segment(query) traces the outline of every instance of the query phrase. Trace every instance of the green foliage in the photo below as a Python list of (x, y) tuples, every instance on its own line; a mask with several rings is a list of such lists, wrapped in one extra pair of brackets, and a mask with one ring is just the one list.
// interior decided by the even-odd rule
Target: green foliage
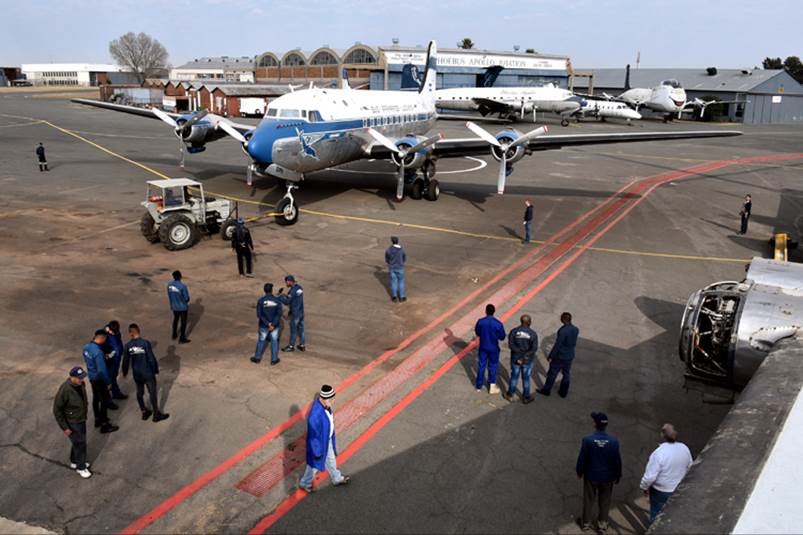
[(763, 60), (762, 65), (764, 69), (784, 69), (799, 83), (803, 84), (803, 64), (798, 56), (790, 56), (782, 61), (780, 57), (770, 58), (772, 57), (767, 57)]
[(773, 58), (767, 57), (762, 62), (763, 69), (779, 69), (783, 68), (783, 64), (780, 57)]
[(461, 41), (457, 43), (457, 47), (464, 49), (470, 49), (474, 48), (475, 44), (471, 38), (466, 37), (461, 40)]
[(536, 52), (534, 48), (527, 48), (525, 51), (525, 53), (530, 54), (536, 54)]

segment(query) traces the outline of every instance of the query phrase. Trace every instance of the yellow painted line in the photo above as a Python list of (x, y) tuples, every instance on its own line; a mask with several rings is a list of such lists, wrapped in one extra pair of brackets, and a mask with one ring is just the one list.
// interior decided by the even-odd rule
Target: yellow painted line
[(688, 255), (669, 253), (652, 252), (598, 247), (591, 247), (587, 249), (593, 251), (630, 255), (653, 257), (676, 259), (713, 262), (743, 263), (748, 263), (752, 260), (748, 258), (734, 258)]
[(27, 126), (39, 124), (43, 123), (45, 121), (39, 120), (34, 120), (36, 121), (31, 121), (24, 123), (20, 123), (8, 125), (4, 125), (0, 126), (0, 128), (10, 128)]

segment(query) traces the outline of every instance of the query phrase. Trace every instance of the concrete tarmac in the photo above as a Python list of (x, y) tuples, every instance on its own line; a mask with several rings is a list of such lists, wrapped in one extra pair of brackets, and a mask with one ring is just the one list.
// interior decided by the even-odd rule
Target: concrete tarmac
[[(0, 96), (0, 218), (2, 363), (0, 469), (7, 484), (0, 487), (0, 516), (57, 531), (80, 533), (115, 532), (131, 526), (146, 532), (244, 532), (258, 525), (277, 532), (491, 532), (574, 531), (582, 490), (572, 471), (581, 437), (589, 432), (591, 410), (606, 410), (623, 449), (625, 476), (615, 492), (615, 530), (641, 533), (648, 518), (637, 485), (662, 423), (672, 421), (696, 454), (727, 412), (727, 406), (704, 404), (700, 392), (685, 391), (676, 348), (677, 327), (687, 295), (712, 281), (742, 278), (749, 257), (767, 253), (767, 240), (775, 230), (795, 230), (801, 207), (800, 159), (735, 164), (617, 196), (631, 182), (715, 161), (799, 152), (803, 132), (788, 126), (739, 127), (746, 135), (736, 138), (615, 145), (540, 152), (517, 164), (504, 197), (495, 195), (496, 162), (461, 159), (438, 161), (441, 200), (394, 202), (394, 169), (387, 162), (363, 162), (310, 176), (297, 196), (305, 212), (295, 227), (279, 227), (268, 217), (251, 225), (257, 252), (256, 279), (239, 279), (233, 252), (219, 237), (207, 237), (190, 250), (172, 253), (141, 238), (138, 227), (146, 180), (158, 177), (135, 162), (168, 176), (191, 176), (209, 191), (242, 199), (240, 209), (246, 217), (267, 213), (283, 193), (270, 178), (245, 186), (245, 158), (235, 142), (222, 139), (178, 169), (178, 141), (162, 123), (21, 93)], [(133, 395), (111, 414), (121, 431), (88, 436), (93, 478), (85, 482), (68, 469), (69, 444), (52, 418), (52, 397), (94, 330), (112, 319), (139, 323), (160, 359), (160, 400), (172, 418), (157, 424), (142, 421)], [(551, 345), (561, 311), (570, 310), (582, 332), (569, 398), (541, 398), (526, 406), (473, 390), (475, 357), (468, 325), (491, 298), (513, 328), (520, 313), (530, 313), (545, 350)], [(353, 476), (353, 485), (340, 489), (324, 483), (315, 495), (294, 500), (304, 424), (300, 414), (322, 383), (340, 385), (335, 412), (343, 471)], [(277, 367), (249, 363), (256, 340), (255, 303), (266, 280), (280, 284), (285, 274), (293, 273), (305, 289), (308, 352), (285, 354)], [(170, 338), (165, 286), (173, 269), (181, 269), (191, 292), (190, 345), (176, 346)], [(390, 303), (383, 254), (391, 235), (398, 235), (408, 252), (408, 302)], [(644, 123), (633, 126), (588, 123), (550, 130), (559, 133), (708, 128), (713, 125)], [(534, 238), (549, 244), (521, 245), (521, 217), (527, 197), (535, 206)], [(752, 192), (754, 211), (748, 236), (736, 236), (741, 197)], [(39, 174), (33, 150), (40, 140), (46, 145), (51, 172)], [(450, 137), (468, 137), (460, 122), (440, 122), (437, 128)], [(500, 384), (507, 385), (509, 359), (503, 350)], [(541, 385), (546, 361), (541, 350), (536, 381)], [(120, 382), (127, 393), (135, 391), (130, 377)]]

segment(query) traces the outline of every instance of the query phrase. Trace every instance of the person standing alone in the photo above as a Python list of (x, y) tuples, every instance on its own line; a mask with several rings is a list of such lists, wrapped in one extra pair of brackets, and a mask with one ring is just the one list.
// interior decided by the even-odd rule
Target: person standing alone
[(740, 217), (741, 221), (740, 230), (739, 234), (743, 235), (746, 234), (748, 227), (748, 223), (751, 215), (752, 205), (752, 199), (749, 193), (745, 198), (742, 209), (740, 212)]
[(391, 239), (391, 246), (385, 251), (385, 260), (389, 270), (392, 302), (406, 302), (405, 273), (406, 253), (403, 247), (399, 243), (399, 238), (394, 235)]
[(45, 149), (41, 141), (37, 147), (36, 146), (35, 152), (38, 158), (39, 168), (40, 172), (49, 171), (45, 153)]
[(523, 221), (525, 236), (523, 242), (528, 244), (531, 240), (531, 232), (533, 216), (533, 207), (529, 199), (525, 201), (525, 209)]
[(243, 218), (239, 218), (236, 223), (236, 227), (232, 235), (231, 245), (233, 250), (236, 252), (238, 269), (240, 276), (252, 277), (252, 255), (254, 248), (252, 238)]
[(87, 433), (86, 424), (88, 408), (87, 395), (84, 380), (87, 374), (81, 367), (73, 367), (69, 373), (69, 377), (60, 387), (54, 399), (53, 412), (58, 425), (70, 440), (72, 445), (70, 455), (70, 467), (78, 473), (84, 480), (92, 476), (87, 461)]
[[(178, 339), (179, 344), (189, 343), (190, 341), (186, 336), (186, 328), (190, 298), (189, 292), (187, 287), (182, 281), (182, 273), (177, 270), (172, 273), (173, 279), (167, 286), (167, 291), (170, 307), (173, 313), (172, 332), (172, 339)], [(180, 322), (180, 337), (178, 330)]]
[(561, 314), (560, 320), (563, 325), (558, 329), (556, 340), (548, 356), (549, 366), (546, 380), (543, 388), (535, 390), (540, 394), (549, 396), (558, 374), (562, 373), (562, 377), (558, 394), (565, 399), (569, 391), (571, 366), (575, 356), (575, 349), (580, 330), (572, 324), (572, 314), (565, 312)]
[(309, 493), (314, 492), (313, 483), (316, 472), (326, 469), (329, 473), (333, 486), (340, 486), (350, 484), (350, 477), (342, 474), (337, 467), (336, 457), (337, 453), (335, 429), (333, 413), (333, 399), (335, 395), (335, 389), (329, 385), (323, 385), (309, 412), (307, 424), (306, 447), (306, 458), (307, 466), (299, 484), (302, 489)]
[[(146, 420), (153, 415), (153, 421), (157, 422), (167, 419), (170, 415), (159, 411), (158, 402), (156, 376), (159, 372), (158, 363), (153, 353), (151, 343), (147, 340), (142, 338), (140, 329), (137, 324), (131, 323), (128, 328), (130, 339), (125, 345), (124, 356), (122, 363), (122, 375), (126, 378), (130, 364), (134, 381), (136, 385), (136, 398), (142, 414), (142, 421)], [(144, 391), (146, 387), (150, 398), (150, 409), (144, 404)]]
[(492, 304), (487, 304), (485, 310), (486, 316), (477, 321), (475, 328), (475, 335), (479, 337), (478, 360), (478, 367), (475, 385), (478, 392), (483, 388), (485, 381), (485, 371), (487, 365), (488, 371), (489, 394), (498, 394), (499, 390), (496, 384), (496, 378), (500, 352), (499, 341), (504, 340), (506, 335), (503, 324), (494, 317), (496, 307)]

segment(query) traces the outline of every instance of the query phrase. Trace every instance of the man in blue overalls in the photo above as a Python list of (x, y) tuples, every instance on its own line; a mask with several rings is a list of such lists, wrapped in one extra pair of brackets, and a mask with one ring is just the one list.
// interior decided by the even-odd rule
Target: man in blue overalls
[(548, 356), (549, 368), (544, 386), (536, 392), (549, 397), (558, 373), (563, 373), (558, 394), (565, 399), (569, 391), (571, 366), (575, 356), (575, 350), (580, 330), (572, 324), (572, 315), (565, 311), (561, 316), (562, 325), (557, 334), (556, 340)]
[(259, 321), (258, 334), (258, 340), (254, 356), (250, 360), (255, 363), (260, 363), (264, 352), (268, 337), (270, 337), (271, 355), (271, 365), (277, 365), (280, 361), (278, 356), (279, 346), (279, 339), (281, 326), (282, 304), (278, 297), (273, 295), (273, 283), (265, 283), (263, 288), (265, 295), (257, 301), (256, 312)]
[(337, 467), (336, 458), (337, 452), (335, 430), (333, 415), (333, 399), (335, 395), (335, 389), (329, 385), (323, 385), (309, 412), (308, 419), (306, 442), (306, 470), (299, 483), (300, 487), (307, 492), (314, 492), (313, 483), (316, 472), (326, 469), (329, 473), (333, 486), (347, 485), (350, 481), (350, 477), (341, 473)]
[(290, 336), (288, 345), (282, 349), (285, 352), (291, 352), (295, 350), (295, 345), (297, 338), (299, 342), (298, 346), (299, 351), (305, 351), (304, 316), (304, 302), (303, 289), (296, 281), (293, 275), (287, 275), (285, 278), (285, 284), (289, 289), (287, 295), (281, 295), (283, 289), (280, 290), (278, 298), (282, 303), (289, 306), (290, 326)]
[(492, 304), (487, 304), (485, 311), (487, 316), (477, 321), (475, 328), (475, 335), (480, 339), (478, 351), (478, 368), (475, 386), (478, 392), (483, 388), (485, 380), (486, 365), (488, 369), (489, 394), (498, 394), (500, 391), (496, 384), (496, 377), (500, 351), (499, 341), (504, 340), (506, 336), (503, 324), (494, 317), (496, 307)]

